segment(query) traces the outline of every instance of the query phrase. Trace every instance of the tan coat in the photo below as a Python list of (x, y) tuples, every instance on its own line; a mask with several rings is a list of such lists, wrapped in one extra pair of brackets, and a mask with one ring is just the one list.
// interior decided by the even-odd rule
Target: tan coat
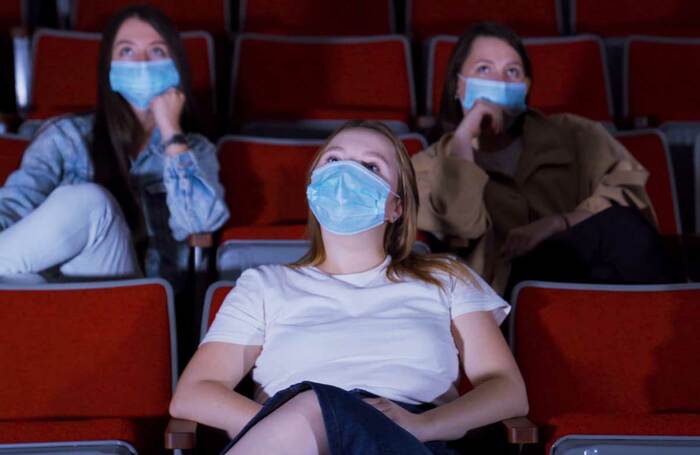
[(612, 201), (624, 206), (635, 205), (654, 221), (653, 209), (644, 188), (649, 173), (600, 124), (571, 114), (559, 114), (547, 117), (535, 111), (529, 111), (524, 121), (522, 140), (523, 148), (514, 177), (489, 175), (474, 162), (450, 156), (447, 152), (451, 134), (447, 134), (427, 149), (412, 158), (417, 177), (420, 201), (418, 228), (430, 232), (453, 249), (461, 249), (470, 266), (479, 273), (500, 293), (504, 292), (511, 266), (497, 254), (509, 231), (549, 215), (566, 213), (578, 209), (596, 213), (610, 207)]

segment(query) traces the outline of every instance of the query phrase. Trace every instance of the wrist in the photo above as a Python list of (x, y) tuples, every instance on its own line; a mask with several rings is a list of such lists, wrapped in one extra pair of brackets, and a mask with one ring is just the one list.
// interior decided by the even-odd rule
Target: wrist
[(418, 420), (418, 434), (415, 435), (419, 441), (424, 442), (436, 440), (435, 433), (434, 422), (432, 418), (431, 410), (419, 414), (415, 414)]
[(559, 220), (559, 230), (562, 231), (568, 230), (571, 226), (571, 224), (567, 216), (567, 214), (563, 213), (558, 216)]
[(466, 160), (470, 161), (474, 161), (474, 155), (473, 140), (472, 136), (468, 135), (459, 135), (455, 134), (450, 142), (449, 149), (449, 155)]
[(174, 135), (182, 134), (181, 128), (177, 127), (168, 126), (166, 127), (159, 127), (161, 138), (161, 144), (165, 143), (171, 139)]

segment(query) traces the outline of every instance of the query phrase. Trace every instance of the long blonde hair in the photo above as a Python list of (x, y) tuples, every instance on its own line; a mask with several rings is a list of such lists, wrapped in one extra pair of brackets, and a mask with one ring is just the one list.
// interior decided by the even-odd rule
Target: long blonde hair
[[(401, 216), (394, 222), (389, 224), (385, 231), (383, 244), (385, 253), (392, 257), (387, 269), (387, 276), (391, 281), (398, 282), (408, 276), (444, 289), (445, 283), (435, 276), (435, 272), (443, 272), (479, 287), (470, 270), (453, 256), (442, 254), (417, 254), (413, 252), (417, 231), (417, 218), (419, 202), (415, 173), (410, 158), (402, 141), (397, 138), (387, 126), (380, 122), (354, 120), (346, 123), (336, 130), (319, 149), (308, 172), (307, 185), (311, 182), (311, 175), (330, 142), (340, 133), (349, 129), (366, 129), (380, 134), (388, 139), (393, 145), (398, 163), (398, 180), (397, 191), (402, 209)], [(310, 242), (310, 248), (304, 256), (290, 266), (294, 268), (305, 266), (316, 266), (323, 262), (326, 256), (320, 225), (313, 213), (309, 209), (306, 235)]]

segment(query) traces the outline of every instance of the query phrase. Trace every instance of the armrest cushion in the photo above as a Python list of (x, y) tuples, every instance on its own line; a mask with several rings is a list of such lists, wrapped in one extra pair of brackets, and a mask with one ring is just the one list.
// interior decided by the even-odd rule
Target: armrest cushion
[(192, 449), (196, 447), (196, 437), (197, 423), (193, 421), (175, 418), (171, 418), (165, 431), (164, 438), (165, 448), (170, 450), (175, 449)]
[(516, 417), (514, 418), (502, 420), (502, 422), (506, 429), (507, 437), (508, 442), (512, 444), (533, 444), (538, 442), (538, 427), (526, 417)]

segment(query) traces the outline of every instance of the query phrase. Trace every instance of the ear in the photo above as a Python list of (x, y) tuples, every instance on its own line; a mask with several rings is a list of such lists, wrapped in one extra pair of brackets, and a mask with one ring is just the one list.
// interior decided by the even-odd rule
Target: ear
[(401, 203), (401, 199), (395, 196), (390, 204), (390, 210), (388, 210), (387, 217), (389, 222), (392, 223), (396, 222), (401, 216), (403, 212), (403, 207)]

